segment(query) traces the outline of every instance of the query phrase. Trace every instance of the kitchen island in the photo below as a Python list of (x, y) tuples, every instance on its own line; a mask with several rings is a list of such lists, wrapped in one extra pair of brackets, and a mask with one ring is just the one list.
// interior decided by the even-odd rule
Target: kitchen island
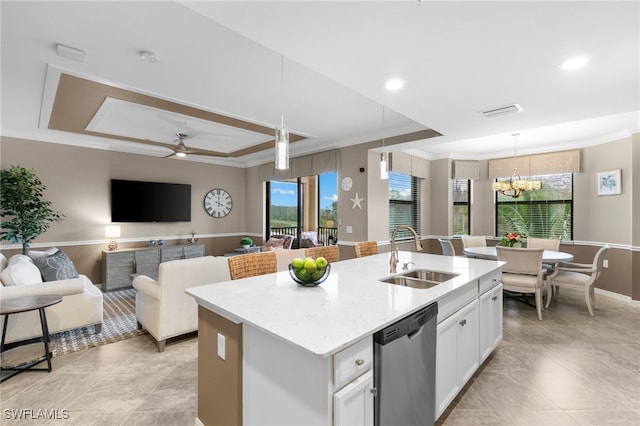
[[(433, 302), (438, 302), (438, 337), (436, 410), (438, 416), (480, 364), (482, 355), (483, 328), (487, 328), (493, 348), (501, 336), (501, 327), (497, 333), (497, 308), (483, 315), (479, 308), (481, 295), (500, 288), (500, 328), (502, 311), (500, 277), (501, 262), (407, 252), (400, 252), (398, 266), (411, 262), (410, 269), (428, 269), (459, 274), (452, 279), (428, 289), (418, 289), (384, 283), (379, 280), (389, 276), (389, 253), (333, 263), (331, 275), (318, 287), (302, 287), (295, 284), (287, 271), (267, 275), (191, 288), (186, 291), (195, 298), (199, 306), (199, 387), (198, 420), (203, 424), (308, 424), (329, 425), (348, 424), (363, 416), (365, 425), (372, 417), (372, 385), (373, 351), (372, 334)], [(470, 323), (464, 334), (447, 323)], [(463, 362), (473, 344), (471, 366)], [(469, 321), (458, 320), (458, 316), (468, 314)], [(479, 324), (485, 316), (489, 324)], [(462, 360), (458, 359), (457, 352), (463, 352)]]

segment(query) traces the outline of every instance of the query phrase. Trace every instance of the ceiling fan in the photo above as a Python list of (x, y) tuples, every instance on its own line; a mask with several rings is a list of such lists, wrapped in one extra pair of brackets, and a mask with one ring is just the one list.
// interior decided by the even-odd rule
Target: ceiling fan
[(182, 158), (189, 154), (196, 155), (210, 156), (217, 157), (228, 157), (228, 154), (216, 151), (213, 151), (195, 148), (190, 148), (185, 145), (184, 141), (188, 136), (187, 134), (178, 132), (176, 135), (178, 138), (178, 143), (175, 145), (160, 142), (152, 141), (148, 139), (144, 140), (147, 144), (159, 146), (167, 148), (173, 151), (173, 153), (166, 156), (164, 158), (175, 156)]

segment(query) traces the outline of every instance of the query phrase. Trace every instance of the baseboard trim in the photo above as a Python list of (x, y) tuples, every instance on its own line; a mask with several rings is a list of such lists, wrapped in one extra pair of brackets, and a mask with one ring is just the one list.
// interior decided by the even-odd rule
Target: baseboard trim
[(618, 301), (625, 302), (631, 306), (635, 307), (640, 308), (640, 301), (634, 300), (630, 297), (606, 290), (595, 288), (595, 293)]

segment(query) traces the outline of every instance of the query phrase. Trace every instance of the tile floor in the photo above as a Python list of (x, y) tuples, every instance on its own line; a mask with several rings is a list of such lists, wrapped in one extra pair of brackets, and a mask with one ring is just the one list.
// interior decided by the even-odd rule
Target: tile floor
[[(561, 296), (543, 315), (543, 321), (538, 321), (533, 308), (511, 299), (505, 299), (504, 339), (494, 353), (474, 376), (438, 422), (440, 425), (640, 425), (640, 308), (599, 295), (600, 309), (594, 319), (589, 316), (581, 293), (563, 289)], [(197, 338), (189, 337), (169, 342), (164, 353), (158, 353), (148, 335), (55, 358), (52, 373), (29, 372), (20, 374), (0, 384), (0, 424), (129, 425), (194, 425), (197, 409)], [(59, 420), (14, 419), (19, 409), (32, 410), (32, 418), (42, 409), (58, 415)]]

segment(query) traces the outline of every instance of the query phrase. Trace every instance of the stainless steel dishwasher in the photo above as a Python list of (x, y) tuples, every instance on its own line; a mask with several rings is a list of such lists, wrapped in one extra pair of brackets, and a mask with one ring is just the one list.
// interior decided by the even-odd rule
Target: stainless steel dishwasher
[(413, 426), (434, 424), (435, 389), (437, 303), (433, 303), (425, 308), (412, 314), (374, 334), (374, 383), (376, 390), (374, 406), (374, 425), (379, 426)]

